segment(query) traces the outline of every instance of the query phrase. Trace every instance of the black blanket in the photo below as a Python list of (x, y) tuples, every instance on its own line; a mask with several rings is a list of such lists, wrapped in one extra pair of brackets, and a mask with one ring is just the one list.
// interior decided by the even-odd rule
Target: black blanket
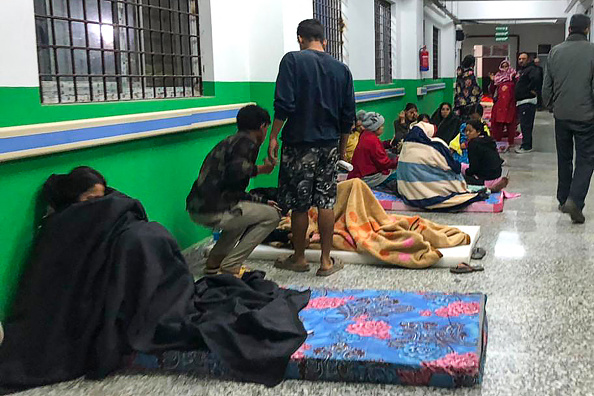
[(249, 273), (241, 280), (229, 275), (203, 278), (195, 284), (176, 242), (166, 229), (157, 223), (149, 222), (141, 203), (114, 191), (104, 198), (76, 204), (49, 217), (40, 232), (32, 260), (22, 279), (12, 312), (5, 327), (6, 338), (0, 349), (0, 393), (73, 379), (84, 375), (99, 380), (118, 368), (124, 355), (136, 351), (149, 353), (173, 349), (192, 349), (207, 348), (216, 354), (240, 379), (262, 383), (270, 386), (281, 382), (290, 356), (305, 341), (306, 332), (297, 314), (309, 301), (309, 292), (298, 292), (279, 288), (275, 283), (265, 280), (262, 272)]

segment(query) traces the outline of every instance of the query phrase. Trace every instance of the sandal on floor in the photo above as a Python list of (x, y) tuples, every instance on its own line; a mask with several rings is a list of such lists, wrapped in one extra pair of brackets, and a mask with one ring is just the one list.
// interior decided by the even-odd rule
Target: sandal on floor
[(344, 263), (339, 259), (332, 257), (331, 258), (333, 264), (331, 268), (329, 269), (325, 269), (325, 270), (320, 268), (316, 273), (316, 276), (325, 277), (329, 276), (343, 269), (344, 267)]
[(478, 247), (476, 247), (472, 250), (471, 259), (476, 260), (480, 260), (485, 257), (486, 253), (486, 250), (482, 248)]
[(481, 266), (472, 266), (466, 263), (462, 263), (464, 262), (458, 264), (456, 268), (450, 268), (450, 272), (456, 274), (464, 274), (468, 273), (484, 271), (484, 268)]
[(309, 272), (310, 270), (309, 265), (303, 266), (298, 264), (293, 260), (295, 255), (291, 255), (286, 257), (277, 259), (275, 262), (274, 267), (279, 269), (288, 270), (296, 272)]

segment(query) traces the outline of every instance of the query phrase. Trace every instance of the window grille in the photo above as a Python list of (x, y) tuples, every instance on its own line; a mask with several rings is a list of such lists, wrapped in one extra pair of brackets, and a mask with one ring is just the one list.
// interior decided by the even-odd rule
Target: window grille
[(202, 83), (198, 4), (198, 0), (35, 0), (35, 13), (41, 97), (43, 103), (99, 102), (144, 99), (193, 97), (202, 95)]
[(338, 60), (343, 61), (343, 25), (341, 0), (313, 0), (314, 14), (314, 18), (320, 21), (324, 27), (327, 42), (326, 51), (328, 53)]
[(433, 29), (433, 78), (438, 80), (439, 76), (439, 38), (440, 30), (434, 26)]
[(392, 82), (392, 58), (391, 35), (391, 3), (384, 0), (375, 0), (375, 61), (376, 83), (381, 84), (387, 84)]

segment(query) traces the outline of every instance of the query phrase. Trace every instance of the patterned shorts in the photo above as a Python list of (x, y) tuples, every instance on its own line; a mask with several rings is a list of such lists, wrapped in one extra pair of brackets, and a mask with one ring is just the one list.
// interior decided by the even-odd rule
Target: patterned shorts
[(339, 159), (339, 151), (336, 145), (325, 147), (293, 146), (283, 145), (281, 157), (281, 162), (279, 180), (279, 204), (284, 209), (289, 209), (298, 212), (306, 212), (312, 207), (323, 209), (333, 209), (336, 200), (337, 188), (336, 178), (337, 174), (336, 166)]

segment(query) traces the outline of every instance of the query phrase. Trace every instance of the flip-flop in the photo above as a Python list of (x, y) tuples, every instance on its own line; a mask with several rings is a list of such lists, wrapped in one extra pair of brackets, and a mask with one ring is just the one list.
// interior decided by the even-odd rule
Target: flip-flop
[(316, 273), (316, 276), (325, 277), (329, 276), (343, 269), (344, 268), (344, 264), (341, 260), (337, 258), (331, 257), (332, 262), (333, 266), (329, 269), (324, 270), (320, 268)]
[(486, 250), (480, 247), (475, 247), (472, 252), (471, 257), (471, 259), (476, 260), (480, 260), (485, 257), (486, 253)]
[(458, 266), (454, 268), (450, 268), (450, 272), (456, 274), (464, 274), (468, 273), (484, 271), (484, 268), (481, 266), (472, 266), (466, 263), (463, 263), (463, 262), (458, 264)]
[(280, 269), (288, 270), (296, 272), (309, 272), (310, 270), (309, 264), (306, 266), (298, 265), (293, 259), (295, 255), (291, 255), (286, 257), (277, 259), (275, 262), (274, 267)]

